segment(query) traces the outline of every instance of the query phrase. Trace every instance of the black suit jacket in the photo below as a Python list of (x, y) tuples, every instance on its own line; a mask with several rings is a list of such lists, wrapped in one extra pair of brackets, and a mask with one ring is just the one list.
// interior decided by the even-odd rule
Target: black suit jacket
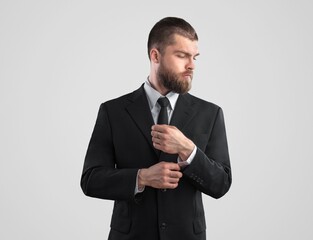
[(229, 190), (231, 183), (231, 170), (222, 109), (214, 104), (204, 101), (189, 94), (180, 95), (177, 101), (170, 124), (175, 126), (196, 144), (197, 148), (196, 154), (191, 164), (182, 170), (183, 175), (177, 188), (172, 190), (163, 190), (146, 187), (143, 193), (134, 195), (137, 172), (139, 168), (147, 168), (161, 161), (177, 162), (177, 156), (163, 153), (159, 154), (152, 144), (151, 133), (151, 127), (154, 123), (143, 86), (141, 86), (138, 90), (113, 100), (101, 104), (96, 122), (86, 155), (81, 182), (82, 191), (88, 196), (104, 199), (110, 199), (115, 201), (111, 222), (111, 230), (108, 239), (117, 240), (147, 240), (170, 239), (199, 240), (205, 239), (205, 217), (202, 200), (202, 192), (217, 199)]

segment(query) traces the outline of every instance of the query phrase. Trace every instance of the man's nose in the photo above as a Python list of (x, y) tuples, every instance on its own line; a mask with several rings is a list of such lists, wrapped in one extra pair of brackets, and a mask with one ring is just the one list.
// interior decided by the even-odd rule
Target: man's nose
[(191, 58), (190, 58), (187, 64), (186, 68), (189, 70), (194, 70), (195, 68), (195, 60)]

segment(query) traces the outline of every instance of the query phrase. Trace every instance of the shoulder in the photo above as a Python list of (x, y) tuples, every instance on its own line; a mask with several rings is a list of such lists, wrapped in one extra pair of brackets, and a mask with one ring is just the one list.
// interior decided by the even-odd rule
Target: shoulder
[(191, 94), (187, 93), (188, 94), (183, 95), (190, 103), (192, 105), (195, 107), (199, 107), (203, 109), (203, 108), (212, 110), (216, 110), (216, 111), (220, 109), (221, 107), (218, 105), (212, 102), (202, 99)]
[(217, 119), (223, 121), (224, 116), (223, 109), (218, 105), (212, 102), (202, 99), (190, 94), (189, 94), (185, 97), (189, 98), (189, 102), (191, 102), (191, 107), (196, 114), (198, 118), (204, 120), (208, 122), (213, 120), (214, 123)]
[(101, 102), (100, 108), (109, 108), (109, 109), (113, 108), (117, 109), (126, 107), (130, 104), (135, 101), (139, 98), (139, 99), (145, 96), (144, 91), (142, 85), (141, 87), (131, 92), (127, 93), (123, 95), (106, 101), (102, 103)]

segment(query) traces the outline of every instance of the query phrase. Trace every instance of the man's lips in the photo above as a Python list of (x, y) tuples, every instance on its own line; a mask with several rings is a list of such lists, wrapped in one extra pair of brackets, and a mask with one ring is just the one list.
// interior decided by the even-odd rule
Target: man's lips
[(192, 77), (193, 76), (193, 72), (186, 72), (182, 74), (184, 75), (182, 76), (188, 76)]

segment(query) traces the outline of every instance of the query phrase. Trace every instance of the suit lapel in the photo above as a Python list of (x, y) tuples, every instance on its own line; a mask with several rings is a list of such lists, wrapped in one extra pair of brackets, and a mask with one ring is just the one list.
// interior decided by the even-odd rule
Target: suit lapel
[(183, 94), (185, 95), (180, 95), (177, 101), (172, 117), (170, 124), (171, 125), (175, 126), (182, 131), (183, 131), (184, 127), (188, 124), (193, 117), (194, 117), (195, 113), (194, 109), (192, 107), (193, 103), (189, 94)]
[[(170, 125), (172, 125), (176, 127), (181, 131), (183, 132), (184, 127), (188, 124), (195, 114), (195, 112), (193, 108), (192, 107), (193, 103), (189, 94), (184, 94), (186, 95), (180, 95), (177, 101), (171, 120)], [(176, 164), (178, 155), (176, 154), (169, 154), (162, 152), (161, 152), (160, 156), (159, 161), (174, 162), (175, 162)]]
[(149, 106), (146, 95), (143, 86), (143, 84), (139, 89), (135, 91), (130, 95), (129, 99), (132, 103), (126, 107), (126, 109), (148, 142), (150, 146), (154, 149), (155, 152), (158, 156), (157, 150), (153, 147), (151, 133), (151, 127), (154, 123)]

